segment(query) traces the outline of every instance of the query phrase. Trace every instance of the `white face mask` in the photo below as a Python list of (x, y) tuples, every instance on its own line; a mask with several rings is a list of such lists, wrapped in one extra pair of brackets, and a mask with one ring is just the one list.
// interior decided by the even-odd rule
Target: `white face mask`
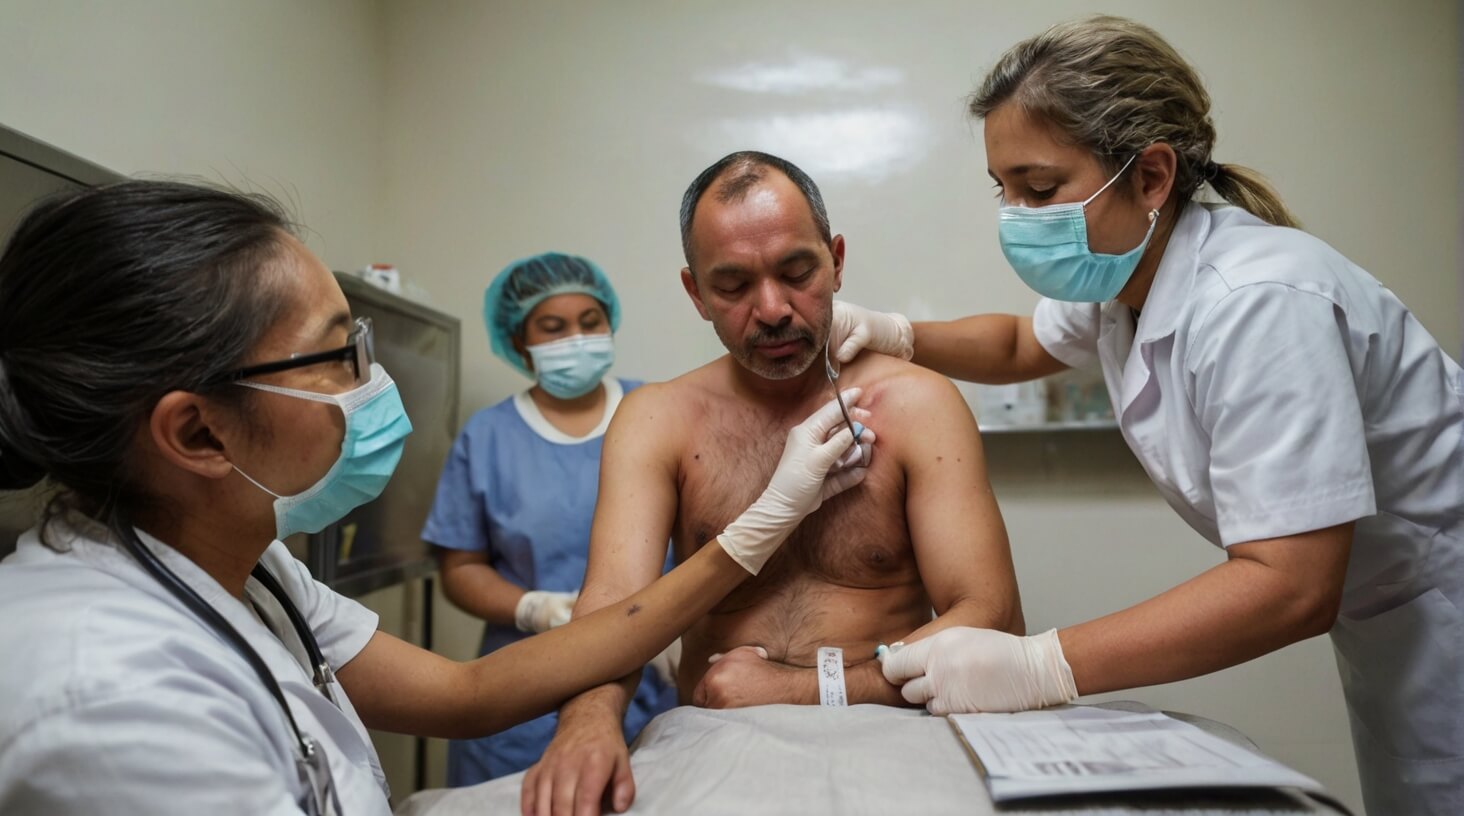
[(614, 362), (613, 337), (609, 334), (577, 335), (559, 340), (527, 347), (539, 385), (551, 395), (563, 399), (572, 399), (588, 393), (600, 383)]

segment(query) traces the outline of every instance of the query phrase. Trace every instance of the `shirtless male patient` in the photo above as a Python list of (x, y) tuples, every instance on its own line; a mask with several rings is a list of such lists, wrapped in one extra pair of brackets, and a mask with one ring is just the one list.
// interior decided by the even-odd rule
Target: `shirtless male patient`
[[(863, 387), (859, 403), (876, 438), (866, 479), (811, 514), (763, 568), (683, 635), (678, 684), (681, 703), (717, 707), (819, 702), (815, 655), (820, 646), (843, 648), (848, 702), (905, 705), (898, 688), (886, 682), (873, 658), (875, 645), (920, 637), (953, 625), (991, 628), (1021, 634), (1024, 626), (1006, 533), (986, 475), (980, 437), (967, 404), (947, 378), (884, 354), (864, 354), (839, 371), (839, 388)], [(846, 242), (831, 233), (818, 188), (800, 169), (776, 157), (750, 152), (728, 155), (692, 182), (682, 203), (683, 285), (700, 315), (712, 325), (729, 354), (664, 384), (648, 384), (626, 396), (606, 433), (586, 577), (575, 610), (576, 617), (620, 600), (652, 582), (660, 574), (669, 537), (678, 564), (755, 499), (778, 462), (787, 430), (829, 400), (833, 391), (823, 368), (834, 294), (841, 286)], [(525, 777), (521, 803), (526, 814), (599, 813), (603, 802), (618, 813), (630, 806), (635, 790), (620, 722), (635, 686), (630, 679), (586, 692), (564, 704), (553, 742)]]

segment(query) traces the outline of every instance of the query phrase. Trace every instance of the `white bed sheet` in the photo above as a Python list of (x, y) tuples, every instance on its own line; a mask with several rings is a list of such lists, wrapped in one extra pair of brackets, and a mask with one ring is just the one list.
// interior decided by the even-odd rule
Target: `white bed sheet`
[[(1128, 814), (1336, 814), (1341, 812), (1289, 790), (1260, 796), (1244, 792), (1222, 794), (1170, 793), (1142, 800), (1108, 797), (1034, 801), (994, 807), (973, 762), (947, 720), (918, 710), (866, 705), (838, 708), (780, 705), (715, 711), (685, 706), (666, 712), (650, 722), (632, 748), (631, 760), (638, 790), (631, 814), (878, 814)], [(425, 791), (412, 795), (397, 811), (398, 816), (459, 816), (518, 813), (522, 773), (467, 788)], [(1238, 731), (1207, 719), (1175, 715), (1238, 744), (1253, 747)], [(1105, 706), (1149, 710), (1141, 705), (1118, 703)]]

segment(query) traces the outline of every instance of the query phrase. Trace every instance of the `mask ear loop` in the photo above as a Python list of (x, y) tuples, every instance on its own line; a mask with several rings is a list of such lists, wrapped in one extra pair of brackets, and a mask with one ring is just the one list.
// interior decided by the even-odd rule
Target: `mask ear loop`
[(1112, 178), (1086, 200), (1082, 202), (1082, 207), (1086, 208), (1091, 201), (1095, 199), (1117, 181), (1133, 162), (1135, 161), (1139, 154), (1136, 153), (1128, 160)]
[(277, 499), (285, 498), (282, 496), (272, 491), (250, 476), (231, 462), (231, 467), (248, 481), (261, 490)]

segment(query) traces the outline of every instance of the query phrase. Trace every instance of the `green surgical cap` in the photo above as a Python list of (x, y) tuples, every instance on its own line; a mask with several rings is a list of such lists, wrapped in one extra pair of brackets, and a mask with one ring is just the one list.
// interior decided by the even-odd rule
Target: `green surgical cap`
[(511, 263), (500, 272), (485, 292), (483, 314), (493, 353), (529, 377), (534, 377), (512, 344), (527, 317), (537, 305), (549, 297), (566, 293), (583, 293), (596, 298), (606, 310), (612, 333), (618, 330), (620, 319), (620, 303), (610, 282), (598, 265), (583, 257), (551, 252), (522, 259)]

